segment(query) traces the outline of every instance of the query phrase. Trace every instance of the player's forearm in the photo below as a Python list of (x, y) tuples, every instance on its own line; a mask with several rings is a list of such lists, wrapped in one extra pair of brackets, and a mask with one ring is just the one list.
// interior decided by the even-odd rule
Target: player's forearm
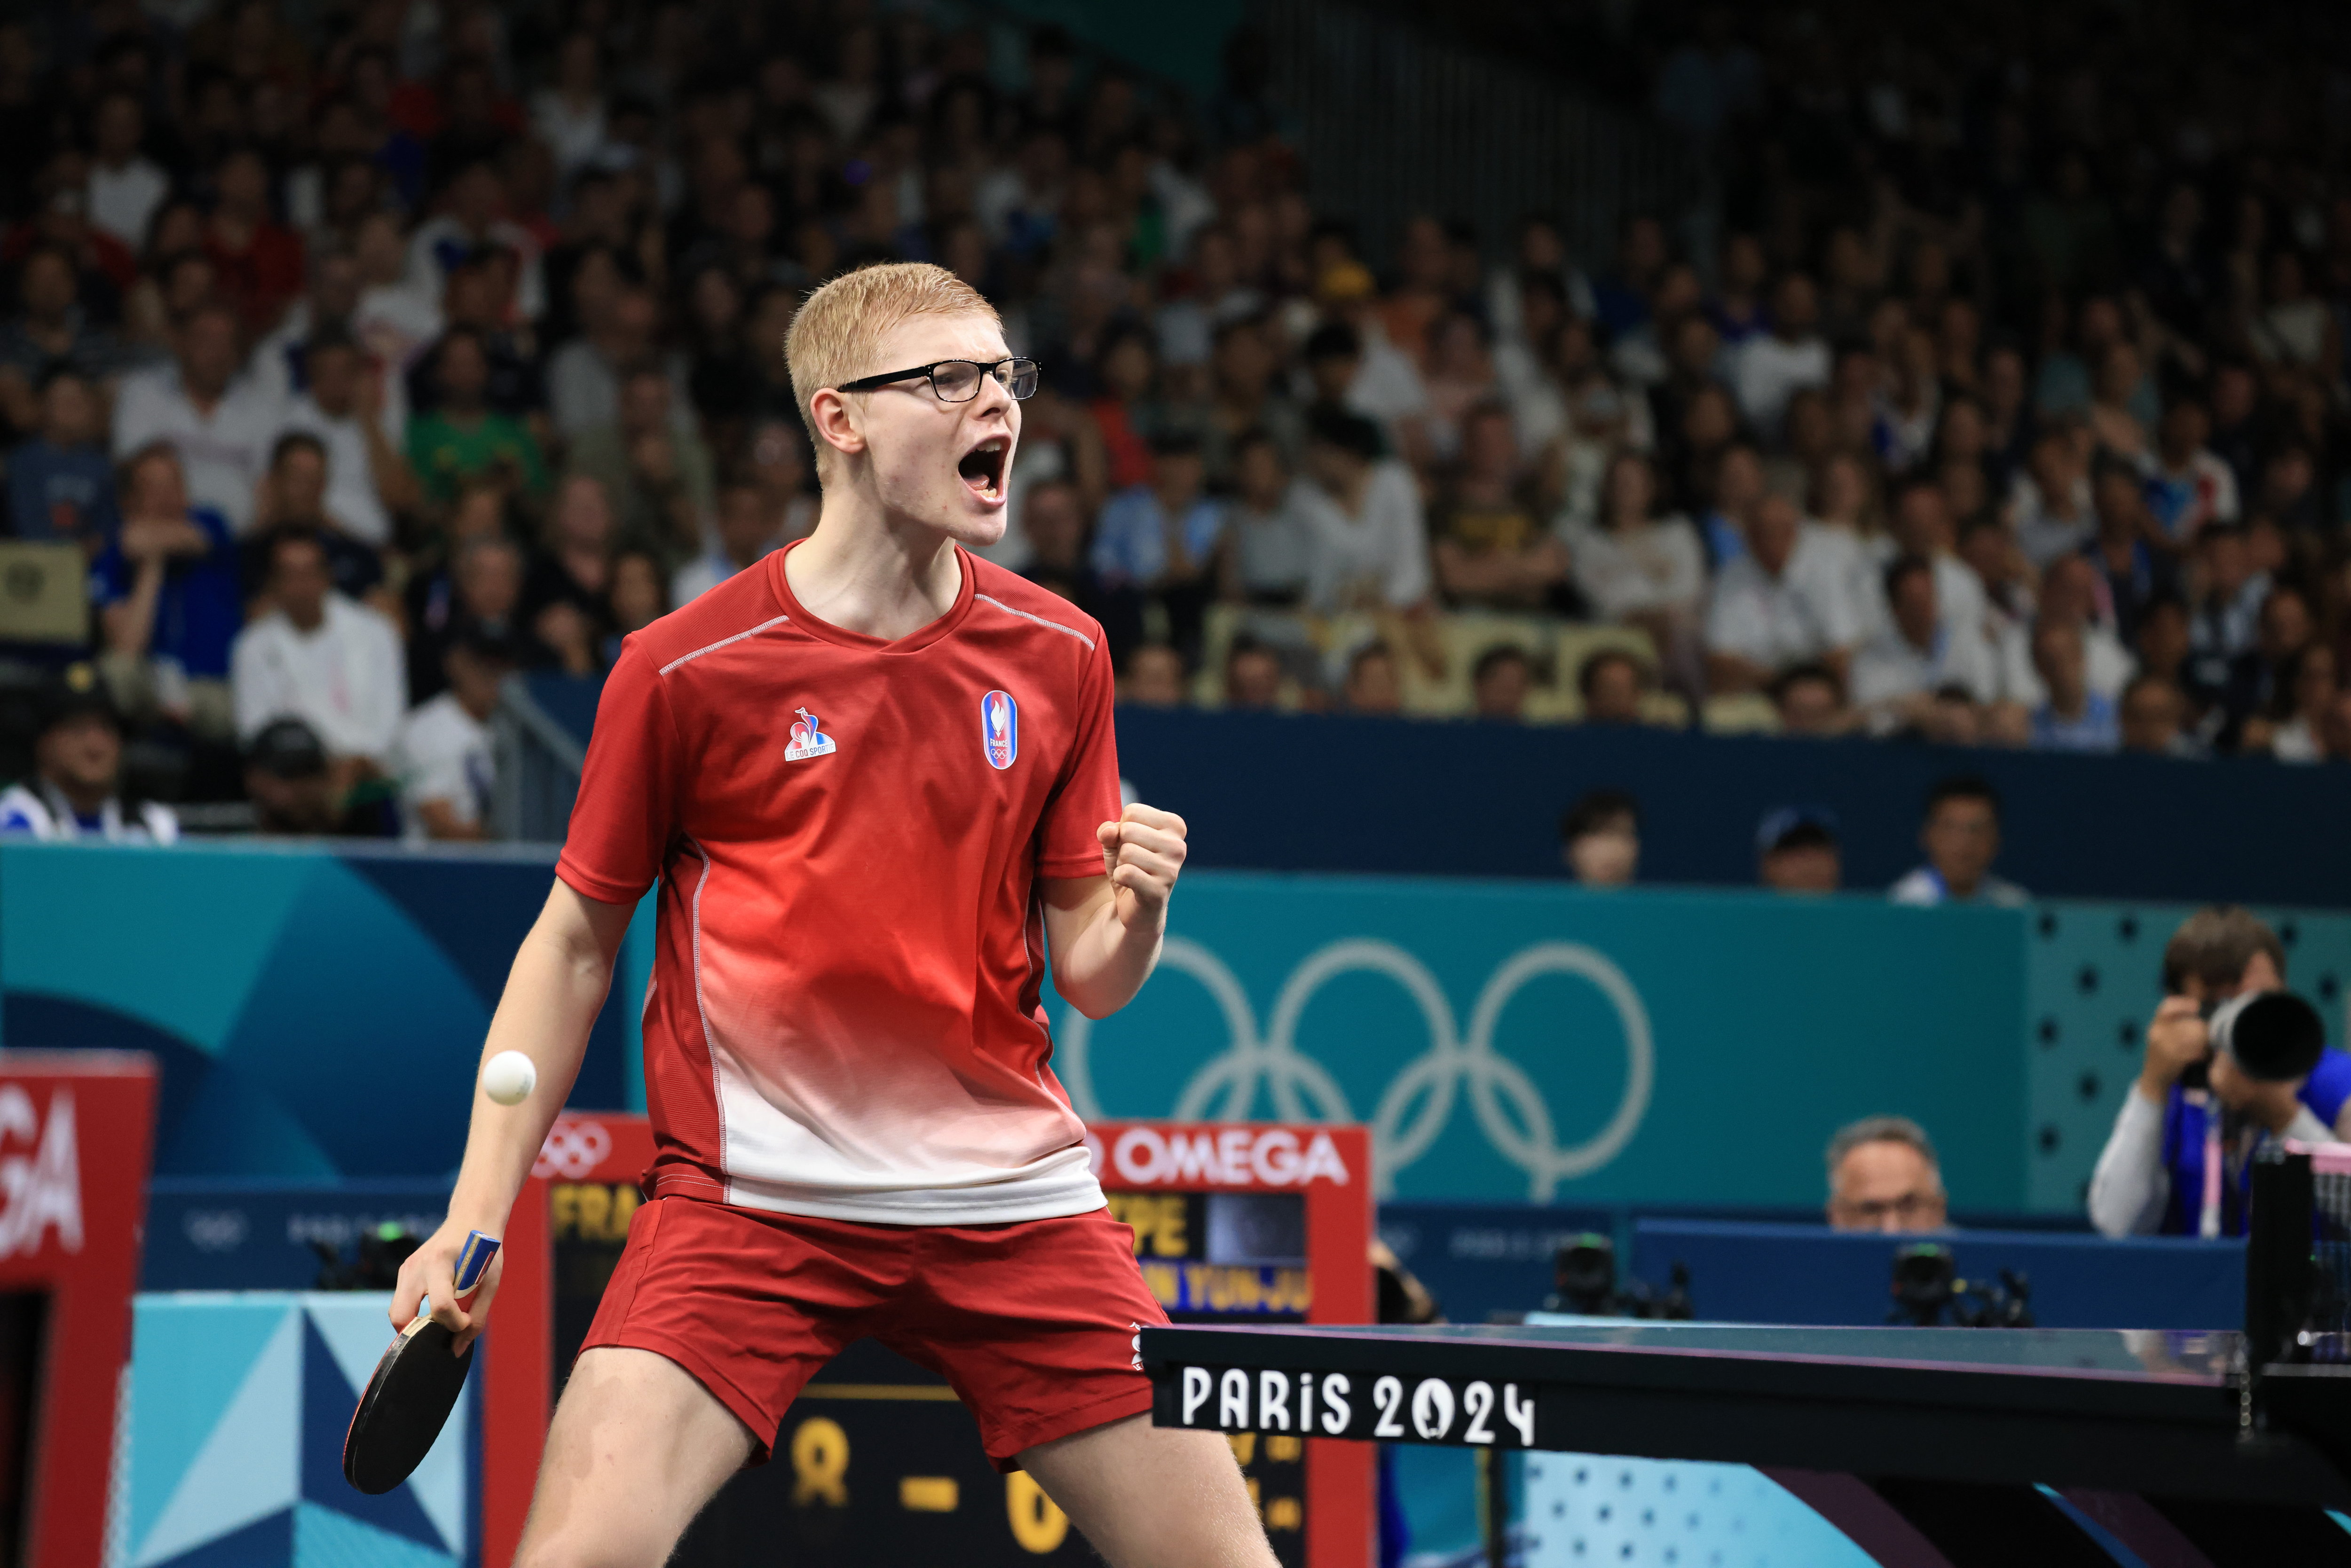
[(1115, 900), (1106, 895), (1073, 940), (1057, 948), (1054, 960), (1054, 984), (1061, 995), (1088, 1019), (1099, 1019), (1116, 1011), (1131, 1000), (1152, 973), (1164, 943), (1164, 918), (1141, 922), (1133, 929), (1119, 919)]
[(600, 904), (559, 882), (537, 923), (519, 948), (484, 1044), (482, 1060), (512, 1050), (529, 1057), (536, 1069), (536, 1087), (528, 1098), (512, 1107), (496, 1104), (481, 1090), (477, 1067), (466, 1151), (449, 1211), (452, 1219), (492, 1235), (502, 1235), (511, 1206), (575, 1080), (591, 1028), (609, 988), (611, 967), (632, 911), (626, 906)]

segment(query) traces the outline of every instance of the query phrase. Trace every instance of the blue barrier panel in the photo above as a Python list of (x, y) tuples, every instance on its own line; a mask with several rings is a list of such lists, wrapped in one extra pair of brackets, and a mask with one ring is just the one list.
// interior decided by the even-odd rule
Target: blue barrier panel
[(140, 1295), (135, 1305), (128, 1404), (130, 1421), (116, 1475), (116, 1555), (139, 1568), (302, 1568), (319, 1563), (351, 1568), (475, 1568), (479, 1563), (479, 1368), (470, 1378), (457, 1412), (410, 1480), (380, 1497), (360, 1495), (341, 1477), (340, 1450), (352, 1409), (389, 1338), (386, 1293), (202, 1293)]
[[(109, 1047), (151, 1051), (162, 1067), (155, 1165), (158, 1175), (402, 1176), (453, 1171), (462, 1152), (470, 1075), (508, 966), (551, 886), (553, 852), (542, 848), (455, 852), (314, 845), (140, 848), (11, 842), (0, 847), (0, 1046)], [(600, 1016), (572, 1101), (584, 1108), (621, 1109), (628, 1096), (622, 1055), (633, 1019), (622, 1001)]]
[(2244, 1253), (2242, 1241), (2158, 1238), (2110, 1240), (2092, 1235), (1952, 1230), (1921, 1238), (1831, 1231), (1820, 1227), (1643, 1218), (1633, 1223), (1632, 1265), (1636, 1274), (1662, 1280), (1677, 1260), (1690, 1268), (1693, 1302), (1699, 1318), (1761, 1323), (1871, 1325), (1888, 1319), (1892, 1265), (1898, 1245), (1928, 1239), (1948, 1244), (1962, 1278), (1996, 1281), (2004, 1268), (2028, 1275), (2033, 1316), (2045, 1328), (2241, 1329), (2243, 1322)]
[(299, 1183), (273, 1178), (161, 1177), (151, 1183), (140, 1287), (144, 1291), (307, 1291), (317, 1281), (322, 1261), (314, 1244), (322, 1243), (348, 1260), (360, 1236), (382, 1223), (394, 1223), (422, 1237), (437, 1228), (445, 1215), (450, 1186), (447, 1181), (359, 1180), (333, 1183)]
[(1916, 863), (1922, 799), (1935, 779), (1963, 770), (1989, 776), (2007, 800), (2001, 871), (2042, 896), (2268, 902), (2327, 906), (2351, 883), (2351, 836), (2321, 829), (2339, 815), (2346, 773), (2245, 758), (2190, 763), (2164, 758), (1968, 750), (1873, 742), (1725, 737), (1614, 727), (1535, 727), (1350, 717), (1126, 708), (1117, 715), (1122, 770), (1146, 800), (1186, 817), (1196, 863), (1214, 867), (1454, 875), (1558, 877), (1557, 819), (1569, 801), (1595, 786), (1628, 789), (1643, 804), (1643, 879), (1671, 883), (1753, 885), (1756, 824), (1773, 807), (1817, 802), (1840, 814), (1849, 886), (1882, 890)]

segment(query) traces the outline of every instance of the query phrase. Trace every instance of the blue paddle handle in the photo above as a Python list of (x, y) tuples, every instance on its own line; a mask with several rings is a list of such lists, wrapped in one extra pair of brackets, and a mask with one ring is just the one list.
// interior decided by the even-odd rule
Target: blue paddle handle
[(477, 1287), (500, 1246), (499, 1240), (476, 1230), (470, 1232), (459, 1253), (455, 1269), (455, 1291), (460, 1301)]

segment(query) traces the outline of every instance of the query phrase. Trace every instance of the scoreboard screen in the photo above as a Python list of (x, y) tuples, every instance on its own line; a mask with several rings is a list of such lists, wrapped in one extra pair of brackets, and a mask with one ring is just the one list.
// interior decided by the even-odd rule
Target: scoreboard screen
[[(942, 1559), (967, 1568), (1099, 1562), (1062, 1513), (1025, 1473), (998, 1474), (982, 1450), (976, 1425), (940, 1376), (868, 1340), (851, 1344), (819, 1374), (787, 1414), (769, 1462), (737, 1474), (691, 1527), (672, 1562), (679, 1568), (740, 1568), (785, 1561), (799, 1568), (872, 1568)], [(1131, 1228), (1138, 1265), (1155, 1299), (1174, 1322), (1370, 1322), (1374, 1307), (1368, 1258), (1372, 1207), (1366, 1139), (1361, 1128), (1140, 1124), (1097, 1125), (1088, 1138), (1113, 1216)], [(541, 1388), (559, 1393), (642, 1205), (635, 1178), (652, 1161), (651, 1134), (642, 1118), (566, 1116), (551, 1134), (528, 1196), (545, 1216), (545, 1245), (514, 1237), (498, 1306), (545, 1312), (545, 1338), (519, 1334), (510, 1354), (542, 1343), (551, 1364)], [(1369, 1558), (1372, 1536), (1372, 1457), (1361, 1445), (1250, 1432), (1228, 1437), (1279, 1559), (1287, 1568), (1354, 1568)]]

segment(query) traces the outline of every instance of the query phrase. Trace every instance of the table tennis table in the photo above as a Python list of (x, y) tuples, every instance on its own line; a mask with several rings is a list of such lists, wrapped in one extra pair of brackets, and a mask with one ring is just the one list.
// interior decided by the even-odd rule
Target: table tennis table
[(1756, 1467), (1813, 1507), (1880, 1563), (1906, 1568), (1971, 1568), (1974, 1563), (2136, 1564), (2147, 1568), (2351, 1563), (2351, 1531), (2328, 1511), (2351, 1510), (2351, 1365), (2276, 1365), (2248, 1381), (2241, 1333), (1950, 1328), (1794, 1328), (1599, 1321), (1587, 1324), (1334, 1327), (1184, 1325), (1142, 1331), (1158, 1426), (1379, 1441), (1736, 1462)]

